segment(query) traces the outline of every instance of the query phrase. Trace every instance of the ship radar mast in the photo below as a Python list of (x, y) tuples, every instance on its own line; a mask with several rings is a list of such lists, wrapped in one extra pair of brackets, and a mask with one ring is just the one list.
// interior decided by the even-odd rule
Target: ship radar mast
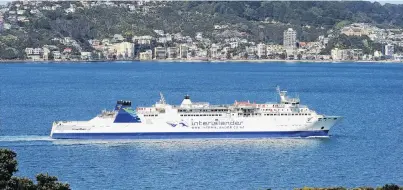
[(166, 104), (165, 98), (164, 97), (161, 91), (160, 93), (160, 97), (159, 104)]
[(281, 91), (279, 85), (278, 87), (277, 85), (276, 90), (280, 97), (280, 103), (283, 104), (294, 104), (292, 105), (299, 104), (300, 102), (299, 97), (295, 98), (290, 98), (286, 96), (287, 92), (288, 91)]

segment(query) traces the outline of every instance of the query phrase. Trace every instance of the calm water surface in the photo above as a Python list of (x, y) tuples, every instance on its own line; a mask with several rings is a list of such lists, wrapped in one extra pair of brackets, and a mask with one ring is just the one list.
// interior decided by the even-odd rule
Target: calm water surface
[[(71, 184), (73, 189), (260, 189), (264, 188), (285, 189), (307, 186), (345, 186), (380, 185), (391, 182), (403, 185), (403, 64), (297, 64), (207, 63), (128, 63), (76, 64), (0, 64), (0, 147), (11, 148), (17, 152), (19, 164), (18, 176), (34, 177), (37, 173), (48, 172)], [(332, 137), (328, 139), (278, 139), (230, 140), (86, 141), (49, 139), (51, 124), (54, 120), (88, 120), (105, 108), (112, 108), (117, 99), (131, 99), (135, 106), (151, 105), (159, 99), (159, 91), (163, 92), (168, 103), (179, 104), (186, 93), (195, 101), (207, 101), (215, 104), (232, 103), (236, 100), (248, 100), (260, 102), (276, 101), (275, 85), (280, 85), (294, 95), (298, 94), (302, 102), (320, 113), (345, 116), (345, 120), (331, 130)]]

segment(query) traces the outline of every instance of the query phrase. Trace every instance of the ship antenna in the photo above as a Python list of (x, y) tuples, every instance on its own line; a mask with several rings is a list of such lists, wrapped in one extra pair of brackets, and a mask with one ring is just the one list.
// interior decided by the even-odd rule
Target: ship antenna
[(164, 97), (161, 91), (160, 93), (160, 103), (162, 104), (166, 104), (165, 98)]
[(278, 84), (276, 87), (276, 90), (279, 95), (280, 93), (280, 88)]
[(280, 95), (280, 88), (278, 84), (276, 87), (276, 92), (279, 94), (275, 96), (276, 100), (277, 103), (278, 101), (278, 95)]

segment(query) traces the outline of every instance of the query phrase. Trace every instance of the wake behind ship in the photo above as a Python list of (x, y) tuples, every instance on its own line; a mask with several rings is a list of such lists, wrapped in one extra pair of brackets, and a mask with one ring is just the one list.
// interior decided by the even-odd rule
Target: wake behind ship
[(263, 103), (239, 102), (229, 105), (211, 105), (208, 103), (196, 103), (191, 101), (187, 94), (180, 105), (173, 105), (167, 104), (162, 93), (159, 101), (154, 105), (150, 107), (139, 107), (132, 109), (130, 101), (118, 101), (114, 109), (110, 111), (102, 111), (99, 115), (88, 121), (58, 121), (53, 123), (50, 137), (57, 139), (167, 139), (190, 138), (254, 138), (309, 137), (326, 137), (331, 127), (343, 119), (339, 116), (329, 116), (318, 114), (304, 105), (301, 106), (299, 98), (290, 98), (286, 96), (287, 91), (281, 91), (277, 87), (277, 91), (280, 97), (280, 102), (276, 103)]

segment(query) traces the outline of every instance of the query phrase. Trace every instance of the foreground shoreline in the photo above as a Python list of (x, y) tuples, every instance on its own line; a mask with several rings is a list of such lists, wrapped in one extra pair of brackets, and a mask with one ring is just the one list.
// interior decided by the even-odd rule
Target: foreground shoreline
[(49, 63), (54, 64), (79, 63), (103, 63), (126, 62), (154, 62), (163, 63), (165, 62), (170, 63), (174, 62), (187, 63), (263, 63), (261, 64), (268, 63), (322, 63), (326, 64), (343, 63), (383, 63), (387, 64), (392, 63), (392, 64), (399, 63), (403, 64), (403, 60), (399, 61), (392, 61), (388, 60), (380, 61), (365, 61), (361, 60), (357, 61), (352, 60), (344, 61), (319, 60), (278, 60), (272, 59), (250, 60), (244, 60), (240, 59), (234, 60), (199, 60), (193, 59), (195, 60), (172, 59), (165, 60), (73, 60), (53, 61), (49, 61), (43, 60), (39, 61), (25, 60), (0, 60), (0, 64), (20, 63), (29, 64), (42, 64), (40, 63), (47, 64)]

